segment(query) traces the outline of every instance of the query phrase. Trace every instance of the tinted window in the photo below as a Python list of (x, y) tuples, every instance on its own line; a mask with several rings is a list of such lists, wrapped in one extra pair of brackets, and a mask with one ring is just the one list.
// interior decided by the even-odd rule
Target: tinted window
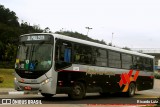
[(137, 61), (136, 56), (133, 56), (133, 69), (137, 69)]
[(109, 51), (108, 55), (109, 61), (109, 67), (121, 68), (121, 60), (120, 53), (118, 52)]
[(137, 61), (138, 69), (140, 70), (144, 70), (144, 67), (143, 62), (144, 58), (141, 57), (137, 57)]
[(143, 65), (144, 58), (138, 56), (134, 56), (133, 59), (133, 69), (144, 70), (144, 63)]
[(133, 68), (132, 67), (132, 56), (127, 54), (122, 54), (122, 68), (129, 69)]
[(92, 60), (91, 62), (92, 58), (91, 55), (92, 57), (92, 50), (91, 46), (89, 46), (81, 44), (75, 44), (74, 47), (74, 62), (77, 63), (87, 64), (91, 64)]
[(61, 69), (71, 65), (72, 59), (72, 44), (70, 42), (62, 40), (57, 40), (56, 44), (55, 57), (55, 62), (56, 60), (55, 67), (57, 69)]
[(153, 60), (152, 59), (144, 58), (144, 70), (147, 71), (153, 71)]
[(107, 51), (103, 49), (95, 48), (93, 48), (93, 64), (99, 66), (107, 66)]

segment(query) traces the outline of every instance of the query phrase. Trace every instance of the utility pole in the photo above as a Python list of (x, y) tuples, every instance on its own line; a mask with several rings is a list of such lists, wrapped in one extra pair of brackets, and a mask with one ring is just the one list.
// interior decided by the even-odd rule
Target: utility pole
[(87, 36), (88, 36), (89, 30), (93, 29), (89, 27), (85, 27), (87, 30), (88, 28), (87, 32)]
[(111, 45), (113, 41), (113, 37), (114, 33), (112, 31), (112, 34)]

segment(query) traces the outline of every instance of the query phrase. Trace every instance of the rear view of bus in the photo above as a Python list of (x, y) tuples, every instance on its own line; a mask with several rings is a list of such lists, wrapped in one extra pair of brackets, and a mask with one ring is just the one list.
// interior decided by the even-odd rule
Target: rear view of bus
[[(35, 91), (39, 91), (45, 96), (52, 96), (56, 91), (56, 84), (57, 76), (54, 77), (56, 78), (51, 78), (54, 76), (52, 75), (57, 75), (56, 72), (51, 72), (53, 68), (52, 63), (53, 65), (53, 55), (54, 43), (54, 39), (53, 35), (45, 34), (26, 34), (28, 35), (24, 35), (20, 36), (19, 44), (15, 66), (15, 82), (14, 80), (16, 90)], [(51, 94), (46, 94), (46, 93), (50, 93)], [(55, 83), (55, 87), (54, 85)]]

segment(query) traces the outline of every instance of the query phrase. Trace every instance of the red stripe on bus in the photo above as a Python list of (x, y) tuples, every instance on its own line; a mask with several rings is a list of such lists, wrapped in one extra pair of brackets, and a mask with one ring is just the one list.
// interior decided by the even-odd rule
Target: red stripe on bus
[(128, 84), (130, 83), (130, 76), (126, 73), (124, 73), (124, 76)]
[(138, 76), (139, 72), (140, 71), (136, 71), (135, 75), (134, 76), (134, 80), (135, 82)]
[(123, 83), (122, 78), (119, 83), (119, 86), (122, 87)]
[(132, 74), (133, 70), (130, 70), (128, 74), (129, 78)]
[(126, 84), (127, 82), (123, 73), (121, 76), (121, 78), (123, 82), (123, 84)]

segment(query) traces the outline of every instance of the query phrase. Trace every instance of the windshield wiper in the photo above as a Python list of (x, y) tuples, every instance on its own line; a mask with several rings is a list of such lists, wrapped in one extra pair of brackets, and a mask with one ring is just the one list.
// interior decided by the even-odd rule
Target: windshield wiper
[(25, 52), (26, 54), (26, 60), (28, 55), (28, 51), (29, 49), (28, 48), (30, 47), (25, 47), (27, 48)]

